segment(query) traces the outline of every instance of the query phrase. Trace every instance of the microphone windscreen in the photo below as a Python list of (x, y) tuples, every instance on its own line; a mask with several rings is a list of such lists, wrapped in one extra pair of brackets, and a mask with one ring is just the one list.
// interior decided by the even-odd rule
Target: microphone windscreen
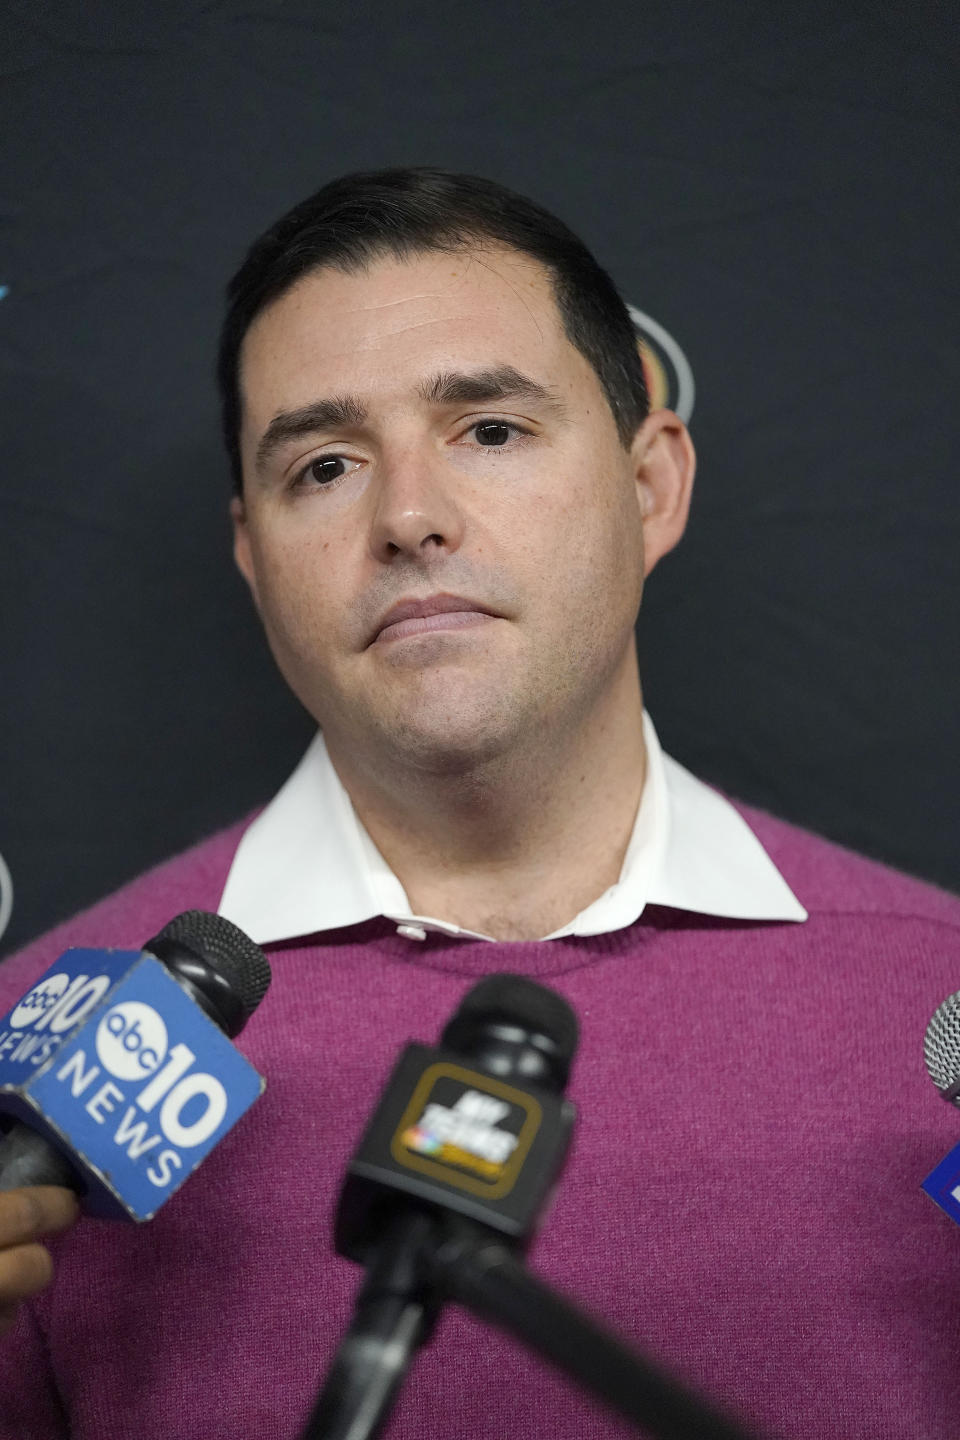
[(521, 975), (495, 974), (483, 979), (466, 994), (443, 1031), (442, 1043), (451, 1049), (467, 1051), (471, 1048), (469, 1038), (478, 1028), (486, 1026), (522, 1032), (526, 1041), (548, 1054), (556, 1073), (558, 1088), (562, 1089), (566, 1084), (579, 1039), (579, 1028), (575, 1013), (567, 1001), (557, 993)]

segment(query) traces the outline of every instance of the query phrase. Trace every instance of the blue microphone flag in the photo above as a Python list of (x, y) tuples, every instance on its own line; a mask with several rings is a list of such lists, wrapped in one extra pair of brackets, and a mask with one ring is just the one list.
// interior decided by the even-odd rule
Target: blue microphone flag
[(68, 1157), (84, 1181), (83, 1209), (106, 1218), (150, 1219), (264, 1091), (265, 1081), (159, 961), (146, 952), (131, 950), (69, 949), (0, 1022), (0, 1112), (28, 1124)]
[(960, 1143), (945, 1156), (923, 1182), (921, 1187), (930, 1198), (956, 1223), (960, 1224)]

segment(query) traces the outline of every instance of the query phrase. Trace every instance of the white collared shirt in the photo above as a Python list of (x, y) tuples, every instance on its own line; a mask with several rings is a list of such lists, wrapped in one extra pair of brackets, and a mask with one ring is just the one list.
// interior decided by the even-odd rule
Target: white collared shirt
[[(437, 918), (414, 915), (402, 886), (360, 822), (328, 756), (322, 733), (317, 734), (294, 773), (242, 836), (229, 872), (218, 912), (263, 944), (359, 923), (380, 915), (396, 922), (401, 933), (419, 940), (430, 930), (471, 939), (492, 939)], [(731, 804), (662, 752), (651, 719), (643, 712), (647, 773), (632, 833), (617, 882), (568, 923), (544, 939), (607, 933), (632, 925), (649, 903), (727, 918), (775, 921), (804, 921), (808, 916), (742, 817)]]

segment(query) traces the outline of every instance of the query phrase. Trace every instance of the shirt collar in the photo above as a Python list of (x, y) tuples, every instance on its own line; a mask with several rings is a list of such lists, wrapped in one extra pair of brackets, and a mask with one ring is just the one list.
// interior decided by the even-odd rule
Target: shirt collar
[[(382, 915), (397, 922), (402, 933), (420, 939), (429, 929), (473, 939), (490, 939), (437, 918), (414, 915), (401, 885), (362, 826), (328, 756), (322, 733), (318, 733), (291, 777), (241, 837), (227, 879), (219, 910), (261, 945), (358, 923)], [(648, 773), (618, 882), (571, 921), (544, 939), (605, 933), (632, 925), (649, 903), (727, 918), (774, 921), (803, 921), (808, 916), (741, 815), (730, 803), (662, 752), (651, 719), (643, 714)]]

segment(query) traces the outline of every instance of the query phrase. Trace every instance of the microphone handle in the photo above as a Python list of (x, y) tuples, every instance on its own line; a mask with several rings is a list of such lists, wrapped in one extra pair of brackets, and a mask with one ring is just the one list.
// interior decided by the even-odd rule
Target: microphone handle
[(389, 1417), (402, 1382), (416, 1354), (431, 1334), (438, 1307), (426, 1283), (425, 1249), (435, 1232), (435, 1222), (422, 1211), (406, 1210), (397, 1215), (383, 1242), (378, 1245), (355, 1304), (353, 1321), (340, 1344), (300, 1440), (371, 1440), (380, 1435)]
[(657, 1440), (751, 1440), (749, 1433), (712, 1408), (629, 1349), (622, 1342), (529, 1272), (497, 1237), (484, 1234), (464, 1223), (453, 1222), (433, 1253), (433, 1272), (441, 1297), (457, 1301), (483, 1319), (512, 1334)]
[(22, 1122), (16, 1122), (6, 1135), (0, 1138), (0, 1192), (28, 1186), (47, 1185), (63, 1186), (78, 1192), (80, 1188), (79, 1176), (70, 1161), (42, 1136)]

